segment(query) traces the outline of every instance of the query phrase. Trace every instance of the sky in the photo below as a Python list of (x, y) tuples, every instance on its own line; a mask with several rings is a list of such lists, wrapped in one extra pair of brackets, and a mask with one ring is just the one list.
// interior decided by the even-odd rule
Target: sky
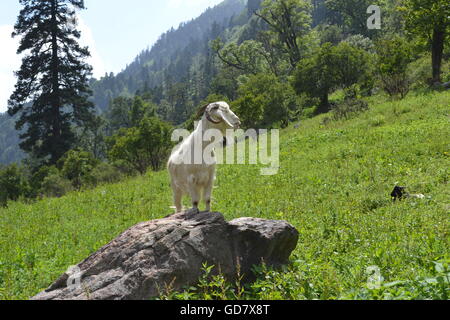
[[(153, 45), (161, 34), (173, 27), (177, 28), (181, 22), (185, 22), (197, 17), (209, 7), (213, 7), (224, 0), (85, 0), (85, 5), (88, 9), (79, 12), (78, 27), (82, 35), (79, 43), (89, 46), (92, 56), (88, 61), (93, 67), (94, 76), (98, 78), (108, 72), (118, 73), (123, 69), (143, 50)], [(19, 70), (21, 63), (21, 57), (16, 54), (18, 43), (18, 38), (10, 38), (21, 7), (18, 0), (0, 0), (0, 112), (7, 111), (7, 100), (13, 91), (16, 80), (13, 72)]]

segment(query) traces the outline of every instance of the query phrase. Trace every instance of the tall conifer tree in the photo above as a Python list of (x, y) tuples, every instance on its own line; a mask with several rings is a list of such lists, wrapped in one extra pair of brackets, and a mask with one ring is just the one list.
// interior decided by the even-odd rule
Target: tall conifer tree
[(87, 84), (93, 68), (84, 61), (90, 54), (88, 48), (79, 46), (80, 33), (76, 28), (76, 10), (85, 9), (84, 0), (19, 0), (23, 6), (14, 29), (12, 37), (21, 36), (20, 43), (17, 54), (25, 53), (20, 70), (16, 72), (17, 80), (14, 93), (10, 96), (8, 113), (12, 116), (19, 113), (20, 117), (16, 124), (16, 129), (25, 131), (20, 137), (22, 141), (19, 147), (32, 155), (49, 163), (53, 164), (75, 144), (74, 126), (84, 126), (93, 116), (93, 104), (87, 100), (91, 93)]

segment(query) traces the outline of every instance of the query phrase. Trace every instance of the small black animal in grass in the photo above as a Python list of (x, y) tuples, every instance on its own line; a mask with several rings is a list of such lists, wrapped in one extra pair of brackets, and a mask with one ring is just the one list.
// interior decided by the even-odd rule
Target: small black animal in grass
[(401, 201), (402, 199), (406, 198), (425, 199), (425, 196), (422, 194), (411, 194), (407, 192), (406, 191), (406, 187), (402, 186), (398, 186), (396, 185), (391, 193), (391, 196), (394, 202), (397, 200)]
[(403, 197), (404, 199), (405, 193), (405, 191), (406, 187), (400, 186), (395, 186), (393, 191), (391, 192), (391, 196), (393, 200), (394, 201), (398, 200), (401, 201)]

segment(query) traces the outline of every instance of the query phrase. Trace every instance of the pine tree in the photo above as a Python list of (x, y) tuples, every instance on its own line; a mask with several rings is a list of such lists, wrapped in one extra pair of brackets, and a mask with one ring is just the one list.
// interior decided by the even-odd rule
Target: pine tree
[(12, 36), (21, 38), (17, 54), (25, 53), (20, 70), (15, 74), (18, 78), (15, 90), (10, 99), (8, 112), (11, 116), (20, 113), (20, 117), (16, 124), (16, 130), (26, 129), (20, 137), (22, 141), (20, 147), (28, 153), (49, 163), (53, 164), (75, 144), (74, 125), (82, 126), (92, 118), (93, 112), (93, 104), (87, 100), (91, 92), (87, 84), (93, 68), (83, 61), (90, 56), (88, 48), (80, 46), (77, 41), (80, 37), (80, 33), (76, 28), (76, 10), (85, 9), (84, 0), (19, 0), (23, 6), (15, 26)]

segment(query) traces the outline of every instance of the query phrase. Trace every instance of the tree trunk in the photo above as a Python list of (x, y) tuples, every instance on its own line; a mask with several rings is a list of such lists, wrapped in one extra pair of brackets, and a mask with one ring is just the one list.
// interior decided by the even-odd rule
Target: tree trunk
[(52, 121), (53, 147), (51, 159), (51, 162), (55, 164), (62, 154), (60, 149), (61, 139), (62, 131), (61, 133), (60, 112), (59, 85), (59, 67), (58, 46), (57, 37), (58, 29), (57, 14), (58, 4), (58, 0), (52, 0), (51, 7), (51, 35), (52, 39), (51, 43), (52, 47), (51, 76), (52, 87), (51, 90), (51, 97)]
[(317, 109), (317, 114), (327, 113), (330, 109), (328, 93), (325, 93), (322, 97), (320, 103), (320, 104)]
[(432, 80), (433, 84), (437, 82), (440, 83), (441, 81), (441, 68), (443, 53), (444, 44), (445, 36), (445, 32), (437, 29), (433, 29), (432, 48)]

